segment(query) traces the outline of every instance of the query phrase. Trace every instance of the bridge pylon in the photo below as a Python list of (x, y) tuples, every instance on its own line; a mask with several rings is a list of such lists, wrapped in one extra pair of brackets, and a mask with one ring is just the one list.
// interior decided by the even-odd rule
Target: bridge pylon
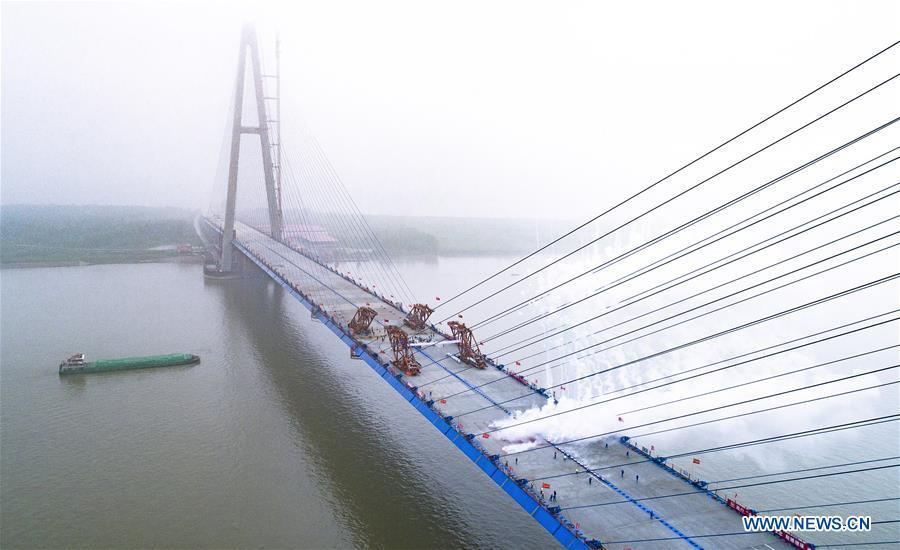
[[(272, 156), (272, 144), (268, 129), (269, 120), (264, 94), (262, 70), (256, 32), (252, 24), (244, 24), (242, 31), (234, 98), (234, 106), (227, 192), (223, 234), (227, 240), (222, 247), (220, 261), (221, 271), (232, 271), (232, 246), (229, 246), (234, 229), (237, 183), (241, 138), (243, 134), (254, 134), (259, 136), (261, 147), (271, 237), (278, 241), (283, 241), (283, 213), (281, 207), (281, 190), (276, 179)], [(253, 86), (257, 111), (258, 126), (243, 126), (243, 108), (246, 67), (248, 63), (248, 53), (252, 72)], [(278, 136), (279, 143), (282, 137)]]

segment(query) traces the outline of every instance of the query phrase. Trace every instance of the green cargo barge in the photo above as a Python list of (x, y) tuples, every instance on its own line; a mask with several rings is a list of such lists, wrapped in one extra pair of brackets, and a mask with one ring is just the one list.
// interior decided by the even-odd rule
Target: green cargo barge
[(104, 372), (147, 368), (162, 367), (197, 364), (201, 358), (193, 354), (180, 353), (174, 354), (114, 359), (103, 359), (92, 362), (86, 362), (83, 354), (76, 354), (59, 364), (59, 375), (70, 374)]

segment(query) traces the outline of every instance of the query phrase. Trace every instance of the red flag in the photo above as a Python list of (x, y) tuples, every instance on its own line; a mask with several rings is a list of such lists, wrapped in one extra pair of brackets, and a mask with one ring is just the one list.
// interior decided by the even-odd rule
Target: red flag
[(384, 319), (385, 324), (386, 323), (388, 323), (391, 321), (388, 319)]
[(439, 297), (435, 297), (436, 302), (437, 301), (440, 301), (440, 298)]
[(520, 361), (515, 361), (515, 365), (519, 366), (521, 365)]
[(490, 438), (490, 434), (486, 433), (483, 433), (482, 435), (483, 439), (484, 437), (485, 439)]
[(693, 464), (697, 464), (697, 465), (701, 464), (701, 460), (697, 458), (693, 458), (692, 461)]
[(446, 399), (441, 399), (440, 402), (442, 404), (446, 404)]
[(542, 484), (542, 488), (544, 489), (548, 489), (552, 487), (551, 486), (549, 483), (543, 482)]
[(623, 418), (622, 417), (618, 417), (618, 421), (620, 422), (624, 422)]

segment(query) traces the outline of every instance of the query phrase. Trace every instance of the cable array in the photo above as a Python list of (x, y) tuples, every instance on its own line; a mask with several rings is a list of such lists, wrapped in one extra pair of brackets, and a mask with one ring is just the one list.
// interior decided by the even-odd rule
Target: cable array
[[(892, 408), (865, 419), (836, 418), (837, 423), (765, 437), (743, 438), (724, 444), (572, 472), (531, 475), (532, 482), (588, 473), (603, 481), (603, 472), (632, 465), (762, 446), (879, 426), (897, 426), (897, 404), (882, 395), (897, 395), (900, 308), (880, 304), (897, 286), (896, 260), (900, 237), (897, 112), (838, 129), (837, 117), (852, 118), (872, 100), (896, 92), (900, 72), (892, 72), (825, 106), (809, 105), (836, 85), (857, 86), (849, 80), (900, 43), (894, 42), (670, 172), (607, 206), (594, 216), (435, 306), (435, 311), (466, 296), (468, 300), (434, 325), (477, 311), (480, 318), (468, 328), (491, 333), (479, 335), (497, 375), (475, 375), (472, 365), (447, 368), (441, 356), (421, 366), (438, 365), (446, 371), (412, 388), (420, 392), (448, 379), (435, 399), (454, 414), (441, 414), (462, 432), (461, 418), (474, 429), (465, 431), (470, 439), (525, 432), (542, 434), (541, 426), (570, 422), (590, 410), (620, 421), (574, 437), (535, 437), (529, 448), (505, 447), (492, 460), (563, 448), (590, 456), (592, 445), (623, 435), (636, 439), (778, 414), (850, 400), (873, 400)], [(279, 193), (285, 231), (280, 243), (272, 242), (261, 184), (247, 191), (238, 213), (249, 243), (266, 251), (293, 275), (307, 281), (315, 304), (362, 306), (322, 282), (337, 274), (398, 307), (416, 302), (415, 295), (317, 140), (306, 132), (294, 143), (277, 134)], [(894, 470), (900, 457), (893, 448), (889, 453), (823, 465), (758, 472), (711, 481), (717, 491), (834, 479)], [(565, 505), (560, 512), (703, 495), (694, 489), (675, 493)], [(766, 513), (892, 502), (900, 496), (889, 496), (766, 509)], [(814, 114), (768, 138), (762, 135), (803, 102)], [(825, 327), (809, 318), (851, 310), (864, 312)], [(774, 176), (747, 176), (748, 167), (772, 163)], [(800, 336), (778, 332), (805, 321), (816, 328)], [(527, 273), (500, 285), (497, 278), (520, 265)], [(744, 531), (688, 535), (697, 539), (749, 535)], [(626, 243), (639, 224), (647, 224), (649, 236)], [(677, 540), (663, 537), (603, 542), (621, 544)], [(785, 168), (775, 158), (785, 149), (797, 157)], [(526, 392), (519, 384), (525, 375), (537, 377)], [(548, 259), (540, 255), (558, 246), (567, 248)], [(577, 395), (562, 405), (556, 391)], [(261, 120), (274, 135), (281, 126)], [(314, 261), (300, 266), (295, 252)], [(875, 523), (886, 526), (899, 520), (879, 519)], [(478, 395), (474, 403), (458, 398)], [(515, 403), (526, 409), (509, 412)]]

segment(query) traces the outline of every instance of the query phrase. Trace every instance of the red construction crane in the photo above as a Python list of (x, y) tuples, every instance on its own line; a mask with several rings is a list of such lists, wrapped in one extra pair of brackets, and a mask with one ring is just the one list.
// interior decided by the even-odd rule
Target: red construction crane
[(406, 374), (411, 376), (419, 374), (420, 370), (420, 366), (408, 344), (408, 337), (405, 331), (399, 327), (391, 326), (387, 326), (386, 329), (394, 356), (393, 364)]
[(362, 306), (359, 307), (348, 325), (351, 332), (355, 335), (364, 335), (369, 333), (369, 328), (373, 320), (377, 314), (375, 310), (369, 307)]
[(412, 305), (410, 312), (404, 320), (404, 323), (416, 331), (425, 328), (427, 320), (434, 311), (428, 306), (424, 304), (417, 303)]
[(447, 323), (451, 330), (454, 339), (459, 341), (458, 345), (459, 349), (459, 358), (464, 362), (471, 364), (480, 369), (486, 368), (487, 365), (484, 356), (480, 351), (478, 344), (471, 330), (462, 323), (455, 321), (451, 321)]

